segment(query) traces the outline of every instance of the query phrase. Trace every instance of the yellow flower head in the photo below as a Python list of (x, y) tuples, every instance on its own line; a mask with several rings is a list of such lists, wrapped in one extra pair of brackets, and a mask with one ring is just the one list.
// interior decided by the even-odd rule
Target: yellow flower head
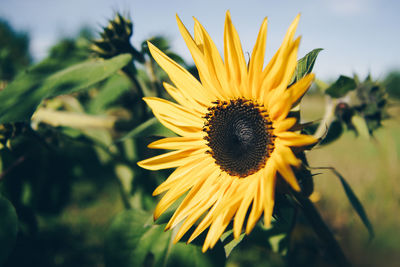
[(246, 62), (238, 35), (231, 21), (231, 14), (227, 11), (224, 32), (224, 59), (222, 59), (214, 43), (202, 25), (195, 19), (193, 38), (177, 16), (177, 20), (180, 31), (191, 53), (199, 73), (200, 82), (149, 42), (150, 52), (159, 65), (165, 70), (174, 85), (164, 83), (165, 88), (178, 104), (160, 98), (148, 97), (144, 99), (160, 122), (180, 136), (161, 139), (150, 144), (149, 148), (175, 150), (140, 162), (139, 166), (151, 170), (177, 168), (154, 192), (154, 196), (164, 193), (153, 214), (156, 219), (181, 196), (187, 193), (167, 225), (167, 230), (182, 223), (173, 241), (178, 242), (187, 231), (197, 222), (196, 227), (189, 239), (190, 242), (209, 227), (203, 247), (203, 252), (214, 246), (233, 218), (234, 238), (239, 238), (243, 227), (248, 235), (262, 215), (266, 226), (270, 224), (273, 211), (276, 180), (282, 178), (295, 190), (301, 190), (292, 168), (300, 166), (301, 162), (292, 151), (293, 146), (301, 149), (318, 141), (314, 137), (300, 134), (291, 130), (297, 123), (296, 119), (288, 116), (289, 112), (298, 99), (304, 94), (311, 85), (314, 75), (310, 74), (288, 87), (297, 63), (297, 54), (300, 38), (294, 39), (294, 35), (299, 19), (298, 15), (289, 28), (281, 46), (266, 67), (263, 69), (266, 43), (267, 19), (264, 19), (248, 64)]

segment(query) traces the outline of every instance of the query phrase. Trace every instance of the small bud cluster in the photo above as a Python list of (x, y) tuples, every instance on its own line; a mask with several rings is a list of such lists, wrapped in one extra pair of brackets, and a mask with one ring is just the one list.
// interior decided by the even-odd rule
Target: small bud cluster
[(103, 27), (103, 31), (100, 34), (101, 38), (93, 41), (91, 46), (91, 50), (99, 56), (103, 58), (110, 58), (115, 56), (119, 54), (127, 53), (131, 53), (135, 59), (141, 62), (143, 61), (143, 56), (131, 45), (130, 40), (133, 33), (133, 25), (131, 20), (122, 16), (121, 14), (117, 13), (114, 19), (109, 21), (108, 25), (105, 27)]
[(372, 80), (369, 75), (363, 82), (359, 82), (356, 76), (355, 80), (356, 87), (353, 90), (349, 91), (345, 97), (339, 100), (335, 108), (335, 114), (338, 119), (346, 125), (348, 129), (353, 130), (360, 135), (361, 128), (358, 124), (363, 123), (371, 136), (374, 130), (378, 129), (381, 125), (381, 121), (387, 116), (386, 111), (387, 95), (384, 87), (378, 83)]

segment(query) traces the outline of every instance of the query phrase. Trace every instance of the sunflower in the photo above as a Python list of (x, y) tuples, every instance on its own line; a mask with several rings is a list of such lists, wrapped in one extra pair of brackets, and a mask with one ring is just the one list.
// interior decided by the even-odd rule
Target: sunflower
[(314, 137), (301, 134), (292, 130), (297, 123), (297, 119), (288, 116), (289, 112), (311, 85), (314, 75), (309, 74), (293, 84), (289, 85), (297, 64), (297, 54), (300, 38), (294, 39), (294, 35), (299, 19), (298, 15), (289, 28), (281, 46), (267, 65), (263, 69), (265, 52), (267, 27), (267, 18), (263, 21), (253, 50), (247, 65), (237, 32), (233, 25), (229, 11), (226, 15), (224, 34), (224, 58), (222, 59), (214, 43), (202, 25), (195, 19), (193, 38), (177, 15), (179, 29), (192, 55), (200, 77), (200, 81), (150, 43), (148, 44), (152, 56), (168, 75), (174, 85), (164, 83), (165, 89), (177, 103), (154, 97), (145, 97), (144, 99), (160, 122), (179, 136), (160, 139), (150, 144), (148, 148), (171, 150), (172, 151), (138, 162), (139, 166), (151, 170), (176, 168), (172, 174), (154, 191), (153, 195), (164, 194), (155, 209), (154, 218), (156, 219), (171, 206), (175, 201), (186, 193), (182, 201), (167, 224), (166, 229), (180, 226), (173, 240), (177, 243), (192, 226), (194, 230), (188, 240), (189, 243), (209, 227), (203, 246), (203, 252), (214, 246), (232, 220), (234, 238), (238, 239), (243, 230), (248, 235), (263, 214), (264, 225), (269, 226), (273, 212), (276, 183), (278, 178), (298, 192), (300, 187), (292, 168), (301, 166), (301, 161), (291, 149), (301, 150), (317, 141)]

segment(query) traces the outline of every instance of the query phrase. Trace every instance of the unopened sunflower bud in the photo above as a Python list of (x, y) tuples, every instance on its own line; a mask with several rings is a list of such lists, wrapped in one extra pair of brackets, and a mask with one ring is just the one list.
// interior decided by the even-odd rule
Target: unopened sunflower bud
[(135, 60), (142, 62), (143, 56), (131, 45), (130, 40), (133, 33), (133, 25), (131, 21), (117, 13), (114, 19), (109, 21), (108, 25), (104, 27), (102, 32), (100, 34), (100, 39), (92, 41), (91, 50), (99, 56), (103, 58), (110, 58), (120, 54), (127, 53), (131, 53), (134, 57)]
[(387, 95), (385, 87), (377, 82), (372, 80), (369, 75), (366, 80), (359, 84), (356, 90), (356, 94), (358, 101), (358, 103), (354, 105), (354, 109), (356, 110), (358, 114), (364, 118), (368, 127), (368, 129), (371, 133), (380, 127), (382, 119), (388, 117), (386, 109), (387, 99)]

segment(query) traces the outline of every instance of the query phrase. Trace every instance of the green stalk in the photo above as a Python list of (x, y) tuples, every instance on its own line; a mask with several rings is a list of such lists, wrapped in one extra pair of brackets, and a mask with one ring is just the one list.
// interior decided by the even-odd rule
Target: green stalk
[(135, 68), (132, 63), (131, 65), (128, 65), (122, 69), (122, 71), (131, 82), (136, 90), (137, 95), (140, 100), (141, 105), (143, 113), (142, 114), (142, 120), (140, 121), (145, 121), (147, 118), (147, 107), (144, 101), (142, 100), (144, 96), (144, 92), (142, 87), (136, 77), (136, 73)]
[(337, 100), (332, 99), (330, 96), (326, 95), (326, 104), (324, 116), (317, 129), (314, 135), (317, 138), (322, 138), (327, 132), (335, 117), (335, 112), (336, 102)]
[(343, 252), (339, 244), (335, 238), (333, 234), (327, 225), (326, 225), (318, 211), (312, 202), (302, 193), (293, 191), (293, 194), (301, 209), (304, 213), (307, 220), (308, 220), (317, 236), (318, 236), (326, 247), (327, 251), (331, 254), (331, 259), (339, 266), (352, 266)]

